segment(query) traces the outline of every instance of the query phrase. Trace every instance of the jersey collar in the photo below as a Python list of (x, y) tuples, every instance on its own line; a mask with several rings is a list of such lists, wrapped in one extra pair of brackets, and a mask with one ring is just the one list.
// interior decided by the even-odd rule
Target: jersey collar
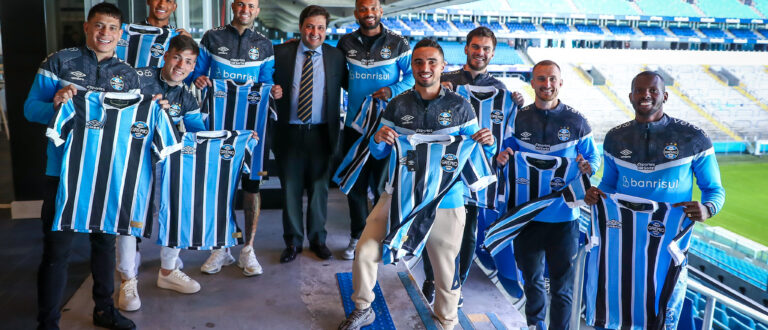
[[(172, 24), (168, 24), (161, 27), (162, 28), (171, 29), (175, 29), (175, 26), (171, 25)], [(145, 18), (144, 22), (142, 23), (141, 24), (149, 26), (153, 26), (148, 20), (148, 18)]]

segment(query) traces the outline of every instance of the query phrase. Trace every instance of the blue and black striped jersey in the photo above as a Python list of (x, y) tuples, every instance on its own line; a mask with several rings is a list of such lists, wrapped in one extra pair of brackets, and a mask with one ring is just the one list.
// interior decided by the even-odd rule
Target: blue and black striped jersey
[[(362, 107), (368, 109), (358, 112), (358, 116), (353, 123), (353, 128), (364, 133), (350, 148), (338, 168), (333, 177), (333, 181), (339, 185), (340, 190), (347, 195), (354, 185), (363, 169), (365, 164), (370, 156), (370, 151), (368, 141), (375, 133), (380, 124), (381, 116), (388, 102), (368, 96), (363, 102)], [(364, 113), (365, 118), (362, 117)]]
[(694, 222), (687, 218), (682, 207), (673, 207), (669, 204), (621, 194), (608, 194), (606, 198), (601, 198), (592, 208), (592, 236), (597, 237), (596, 246), (590, 251), (586, 266), (585, 287), (587, 325), (612, 329), (665, 329), (668, 303), (677, 284), (679, 275), (687, 263), (687, 254)]
[(162, 159), (180, 148), (178, 133), (169, 117), (156, 102), (139, 94), (86, 92), (77, 94), (61, 107), (49, 124), (47, 135), (57, 146), (65, 146), (56, 203), (56, 213), (52, 230), (129, 235), (149, 237), (152, 227), (148, 214), (152, 184), (152, 162), (153, 154)]
[[(479, 127), (489, 129), (497, 141), (504, 141), (512, 135), (512, 127), (517, 111), (517, 106), (512, 97), (512, 93), (508, 91), (491, 86), (458, 85), (456, 88), (456, 93), (466, 98), (473, 107), (477, 117)], [(498, 192), (497, 182), (488, 186), (487, 188), (477, 192), (466, 192), (466, 203), (472, 205), (477, 205), (491, 209), (495, 209)], [(502, 144), (497, 142), (497, 148), (494, 156), (498, 154), (501, 149)]]
[(122, 24), (123, 33), (117, 44), (116, 51), (117, 56), (124, 61), (135, 68), (150, 67), (162, 67), (164, 64), (164, 55), (169, 46), (171, 39), (179, 34), (175, 29), (155, 27), (155, 26), (139, 24)]
[(270, 115), (273, 120), (277, 120), (274, 103), (270, 92), (273, 85), (249, 82), (243, 83), (237, 83), (229, 79), (225, 80), (214, 79), (212, 87), (208, 88), (203, 102), (202, 115), (205, 123), (209, 130), (252, 130), (257, 132), (262, 143), (257, 144), (252, 152), (254, 158), (251, 167), (250, 179), (258, 180), (267, 175), (264, 169), (264, 161), (268, 151), (266, 147), (269, 143), (267, 128)]
[(436, 211), (441, 202), (454, 185), (465, 185), (469, 190), (477, 191), (497, 180), (482, 146), (468, 136), (432, 135), (417, 135), (400, 136), (392, 148), (389, 166), (389, 177), (386, 190), (392, 195), (391, 207), (389, 216), (390, 230), (383, 242), (384, 246), (383, 259), (385, 264), (394, 262), (407, 255), (419, 255), (423, 249), (434, 220)]
[(241, 174), (248, 174), (251, 160), (251, 151), (259, 141), (251, 137), (251, 131), (205, 131), (194, 133), (187, 133), (183, 135), (181, 151), (171, 155), (163, 161), (161, 180), (162, 193), (158, 215), (159, 228), (158, 243), (164, 246), (192, 249), (208, 249), (228, 247), (242, 243), (242, 234), (236, 223), (234, 207), (236, 192)]

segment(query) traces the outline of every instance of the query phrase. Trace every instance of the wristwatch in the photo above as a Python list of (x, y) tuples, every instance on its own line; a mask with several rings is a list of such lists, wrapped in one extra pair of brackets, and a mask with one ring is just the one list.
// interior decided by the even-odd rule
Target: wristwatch
[(716, 210), (714, 205), (710, 202), (703, 203), (707, 208), (709, 212), (709, 217), (711, 217), (715, 215)]

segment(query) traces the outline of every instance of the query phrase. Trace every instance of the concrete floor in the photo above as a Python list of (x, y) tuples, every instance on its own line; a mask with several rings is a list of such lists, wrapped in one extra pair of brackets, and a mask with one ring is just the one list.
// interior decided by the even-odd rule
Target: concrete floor
[[(334, 260), (320, 261), (305, 245), (304, 252), (293, 263), (279, 264), (279, 256), (284, 246), (282, 238), (281, 210), (263, 210), (255, 243), (256, 256), (264, 268), (264, 275), (246, 278), (235, 265), (227, 266), (217, 275), (204, 275), (198, 270), (210, 253), (206, 251), (182, 251), (181, 256), (185, 266), (184, 271), (201, 283), (202, 289), (198, 294), (186, 295), (158, 288), (155, 283), (159, 269), (159, 247), (153, 239), (141, 242), (142, 262), (139, 271), (139, 292), (143, 306), (138, 311), (123, 313), (143, 329), (335, 329), (344, 317), (344, 313), (335, 274), (339, 272), (351, 272), (352, 261), (340, 260), (341, 252), (348, 243), (349, 224), (346, 197), (334, 188), (329, 197), (329, 218), (326, 226), (328, 233), (327, 244), (334, 253)], [(463, 311), (473, 322), (476, 329), (495, 329), (483, 314), (495, 313), (508, 329), (524, 327), (524, 318), (475, 265), (464, 288), (465, 301)], [(404, 262), (397, 266), (388, 265), (379, 268), (379, 281), (395, 325), (399, 329), (425, 329), (396, 272), (408, 270)], [(63, 329), (93, 329), (91, 318), (93, 303), (90, 297), (92, 283), (89, 277), (65, 306), (61, 323)], [(418, 263), (412, 270), (418, 289), (424, 276)], [(240, 247), (233, 248), (233, 255), (238, 258)], [(237, 216), (242, 220), (242, 211)]]

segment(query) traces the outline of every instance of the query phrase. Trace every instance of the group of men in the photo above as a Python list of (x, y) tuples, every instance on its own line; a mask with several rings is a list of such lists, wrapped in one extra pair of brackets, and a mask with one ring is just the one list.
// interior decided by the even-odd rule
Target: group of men
[[(379, 0), (356, 0), (354, 14), (361, 28), (342, 37), (335, 48), (324, 43), (330, 14), (322, 7), (310, 5), (299, 16), (300, 39), (273, 47), (271, 41), (254, 30), (253, 23), (259, 13), (258, 0), (235, 0), (232, 4), (233, 22), (206, 32), (199, 45), (181, 28), (165, 52), (162, 68), (133, 68), (117, 58), (114, 50), (121, 36), (122, 13), (115, 6), (104, 3), (92, 7), (85, 22), (86, 46), (58, 51), (42, 63), (25, 105), (25, 115), (30, 121), (47, 124), (57, 109), (75, 95), (86, 91), (137, 92), (154, 96), (167, 109), (177, 110), (170, 116), (190, 132), (205, 130), (198, 102), (186, 85), (191, 82), (199, 89), (212, 86), (212, 78), (273, 84), (272, 96), (276, 101), (277, 121), (270, 133), (281, 185), (285, 249), (280, 256), (280, 263), (292, 262), (302, 250), (305, 235), (311, 251), (323, 260), (333, 257), (326, 244), (327, 194), (333, 154), (347, 151), (362, 135), (351, 124), (367, 95), (389, 102), (376, 133), (368, 143), (372, 156), (348, 196), (350, 219), (350, 240), (341, 257), (352, 260), (355, 310), (339, 327), (354, 330), (375, 320), (371, 305), (392, 196), (383, 191), (387, 155), (398, 136), (411, 131), (468, 135), (489, 150), (501, 143), (501, 152), (485, 152), (501, 168), (515, 151), (540, 152), (543, 144), (550, 155), (578, 158), (581, 172), (591, 175), (597, 171), (601, 161), (586, 119), (557, 98), (563, 82), (558, 64), (547, 60), (534, 65), (531, 81), (536, 97), (534, 103), (518, 111), (511, 140), (497, 141), (488, 128), (480, 128), (471, 104), (451, 90), (462, 84), (505, 87), (486, 71), (498, 41), (489, 29), (482, 27), (469, 32), (465, 49), (468, 62), (459, 70), (443, 74), (445, 63), (442, 47), (432, 39), (421, 40), (412, 51), (406, 39), (382, 26), (383, 11)], [(516, 258), (525, 282), (527, 324), (544, 325), (546, 294), (543, 277), (545, 259), (549, 267), (552, 301), (550, 328), (567, 329), (570, 319), (574, 258), (578, 242), (577, 212), (562, 210), (556, 217), (536, 220), (515, 241)], [(438, 206), (434, 228), (426, 245), (424, 295), (434, 302), (435, 315), (446, 330), (457, 324), (457, 309), (462, 302), (460, 290), (474, 255), (478, 208), (465, 204), (461, 189), (451, 191)], [(38, 328), (57, 328), (73, 233), (51, 231), (63, 151), (49, 143), (44, 204), (41, 216), (44, 236), (43, 260), (38, 273)], [(602, 192), (623, 192), (660, 201), (682, 203), (691, 219), (702, 221), (720, 211), (724, 197), (718, 174), (696, 167), (703, 156), (685, 164), (699, 180), (703, 203), (691, 201), (692, 182), (679, 185), (674, 193), (616, 184), (625, 175), (617, 156), (608, 149), (602, 188), (589, 190), (587, 202), (593, 204)], [(664, 86), (662, 77), (645, 71), (634, 79), (630, 98), (637, 114), (635, 120), (625, 125), (639, 128), (607, 135), (605, 145), (647, 142), (675, 121), (663, 113)], [(95, 325), (115, 329), (133, 329), (134, 323), (119, 313), (113, 302), (113, 270), (116, 264), (114, 235), (90, 234)], [(260, 212), (259, 181), (242, 179), (246, 242), (237, 262), (247, 277), (264, 272), (252, 249)], [(138, 310), (136, 238), (120, 237), (117, 244), (117, 268), (123, 278), (117, 305), (125, 311)], [(161, 268), (156, 285), (187, 294), (200, 291), (200, 285), (180, 270), (179, 250), (165, 247), (161, 251)], [(147, 0), (150, 15), (142, 24), (171, 29), (169, 18), (176, 8), (176, 0)], [(236, 260), (227, 249), (216, 249), (200, 269), (213, 275)], [(343, 129), (340, 118), (340, 89), (348, 90), (348, 109)], [(703, 131), (691, 129), (689, 134), (702, 142), (696, 148), (708, 150)], [(660, 142), (649, 145), (644, 156), (651, 158), (662, 148)], [(449, 107), (455, 120), (445, 124), (438, 116)], [(307, 193), (306, 234), (302, 198)], [(369, 211), (369, 191), (374, 197), (374, 208)], [(514, 93), (515, 102), (522, 106), (522, 95)], [(570, 134), (557, 134), (566, 126)]]

